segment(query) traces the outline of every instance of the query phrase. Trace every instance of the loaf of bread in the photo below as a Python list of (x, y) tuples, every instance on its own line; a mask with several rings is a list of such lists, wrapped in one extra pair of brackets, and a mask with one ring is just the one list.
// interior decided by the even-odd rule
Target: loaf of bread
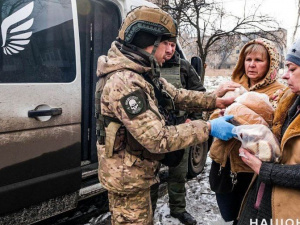
[(235, 98), (247, 92), (247, 90), (242, 86), (238, 87), (240, 88), (235, 88), (235, 89), (234, 91), (230, 91), (226, 92), (226, 94), (221, 98), (235, 97)]
[(270, 126), (269, 125), (262, 117), (246, 106), (242, 104), (238, 103), (234, 103), (227, 107), (225, 111), (225, 115), (232, 115), (234, 116), (233, 120), (233, 124), (236, 125), (243, 125), (258, 124), (262, 124), (266, 126)]
[(274, 114), (274, 110), (270, 102), (269, 101), (269, 97), (265, 94), (255, 92), (251, 91), (251, 92), (244, 93), (244, 94), (238, 97), (235, 101), (239, 103), (244, 105), (259, 115), (268, 123), (269, 127), (273, 126), (272, 125), (273, 118)]
[(272, 146), (266, 141), (264, 140), (260, 140), (257, 142), (250, 142), (246, 143), (245, 148), (248, 149), (248, 150), (262, 161), (268, 162), (273, 161), (275, 156), (272, 150)]
[(242, 147), (248, 150), (257, 157), (263, 161), (272, 162), (277, 161), (280, 155), (280, 146), (275, 136), (272, 132), (267, 126), (259, 124), (253, 125), (247, 125), (237, 126), (233, 128), (232, 132), (237, 135), (237, 139), (241, 141)]

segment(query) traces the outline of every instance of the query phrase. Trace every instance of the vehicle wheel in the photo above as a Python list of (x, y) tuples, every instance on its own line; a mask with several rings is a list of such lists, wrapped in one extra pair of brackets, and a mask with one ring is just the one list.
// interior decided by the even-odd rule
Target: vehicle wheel
[(190, 179), (194, 178), (202, 172), (204, 168), (207, 156), (208, 150), (208, 142), (204, 142), (204, 143), (190, 147), (189, 157), (188, 162), (188, 169), (187, 178)]

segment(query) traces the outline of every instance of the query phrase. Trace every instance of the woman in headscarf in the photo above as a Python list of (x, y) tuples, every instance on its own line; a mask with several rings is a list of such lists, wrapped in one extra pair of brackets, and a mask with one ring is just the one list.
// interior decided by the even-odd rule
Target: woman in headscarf
[[(270, 102), (275, 109), (279, 96), (284, 91), (284, 85), (277, 81), (277, 74), (279, 67), (279, 55), (274, 43), (265, 39), (254, 39), (256, 40), (249, 41), (241, 50), (237, 64), (232, 75), (231, 82), (223, 84), (226, 87), (230, 87), (237, 83), (244, 87), (248, 91), (252, 91), (268, 95)], [(230, 141), (223, 141), (216, 139), (213, 143), (210, 149), (210, 156), (213, 160), (210, 177), (210, 184), (214, 183), (214, 179), (218, 179), (217, 175), (213, 174), (213, 171), (219, 171), (218, 174), (224, 173), (227, 174), (227, 179), (229, 183), (214, 187), (211, 185), (212, 190), (216, 192), (216, 198), (222, 216), (225, 221), (230, 221), (234, 220), (234, 224), (237, 224), (236, 220), (242, 200), (250, 183), (253, 176), (253, 170), (244, 163), (239, 156), (239, 149), (242, 143), (235, 139), (231, 139)], [(218, 113), (214, 113), (210, 118), (215, 118)]]
[(248, 225), (252, 221), (257, 224), (300, 224), (300, 210), (299, 206), (300, 200), (300, 109), (300, 39), (289, 49), (286, 59), (287, 72), (281, 77), (286, 80), (289, 87), (285, 91), (279, 102), (278, 106), (275, 113), (272, 130), (275, 135), (281, 143), (281, 155), (279, 163), (270, 163), (262, 162), (246, 150), (241, 148), (239, 152), (244, 152), (245, 156), (241, 159), (259, 176), (253, 181), (246, 198), (238, 224), (241, 225)]

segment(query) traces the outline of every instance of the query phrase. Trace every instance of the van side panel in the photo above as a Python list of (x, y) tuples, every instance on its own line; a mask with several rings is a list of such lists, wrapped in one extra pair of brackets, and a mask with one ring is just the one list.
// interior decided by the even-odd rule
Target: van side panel
[(1, 215), (60, 196), (78, 192), (81, 185), (81, 167), (80, 163), (81, 141), (81, 83), (79, 37), (75, 30), (78, 26), (77, 22), (76, 1), (54, 1), (40, 0), (24, 1), (4, 0), (5, 4), (0, 4), (1, 10), (0, 22), (3, 26), (3, 45), (0, 49), (0, 172), (0, 211)]

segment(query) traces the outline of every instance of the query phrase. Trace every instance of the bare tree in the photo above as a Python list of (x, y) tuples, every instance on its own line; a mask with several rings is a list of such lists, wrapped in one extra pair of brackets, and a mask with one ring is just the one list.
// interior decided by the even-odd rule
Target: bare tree
[(227, 60), (232, 54), (235, 49), (240, 42), (240, 40), (239, 36), (235, 36), (233, 37), (225, 37), (215, 45), (212, 48), (212, 52), (219, 55), (220, 60), (219, 61), (217, 65), (217, 69), (221, 69)]
[[(161, 6), (167, 11), (177, 20), (181, 33), (188, 33), (192, 36), (195, 37), (198, 49), (198, 53), (204, 64), (206, 61), (208, 54), (216, 50), (213, 46), (219, 46), (232, 38), (234, 40), (236, 36), (245, 36), (251, 39), (258, 37), (263, 37), (276, 42), (282, 42), (275, 34), (269, 31), (278, 29), (278, 23), (272, 18), (266, 15), (259, 14), (259, 6), (255, 7), (247, 8), (245, 3), (243, 16), (237, 16), (230, 13), (225, 10), (221, 2), (217, 0), (212, 0), (208, 2), (205, 0), (170, 0), (168, 5)], [(231, 44), (231, 48), (232, 50), (235, 46)], [(204, 79), (205, 73), (203, 73), (202, 81)]]
[(295, 41), (295, 37), (299, 26), (300, 12), (300, 0), (298, 0), (298, 13), (297, 17), (294, 31), (293, 36), (293, 40), (291, 41)]

